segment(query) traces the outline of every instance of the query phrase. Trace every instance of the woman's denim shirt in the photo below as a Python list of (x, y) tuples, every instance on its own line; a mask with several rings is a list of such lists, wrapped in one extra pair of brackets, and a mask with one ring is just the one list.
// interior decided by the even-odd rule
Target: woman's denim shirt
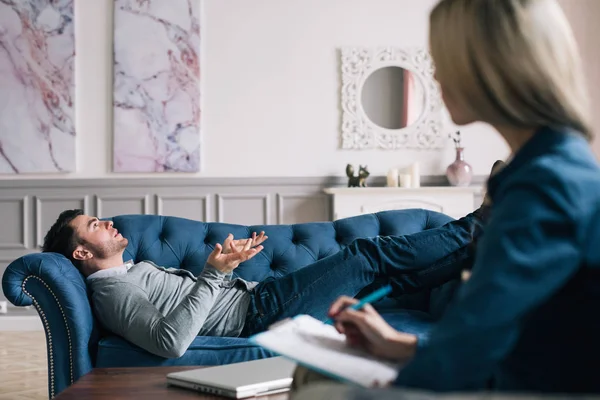
[(489, 180), (488, 188), (493, 204), (490, 219), (478, 244), (471, 277), (460, 289), (444, 315), (431, 333), (429, 341), (418, 350), (414, 358), (399, 374), (396, 385), (443, 391), (491, 389), (508, 391), (565, 392), (600, 392), (600, 169), (588, 142), (578, 133), (568, 130), (542, 128), (518, 151), (508, 165)]

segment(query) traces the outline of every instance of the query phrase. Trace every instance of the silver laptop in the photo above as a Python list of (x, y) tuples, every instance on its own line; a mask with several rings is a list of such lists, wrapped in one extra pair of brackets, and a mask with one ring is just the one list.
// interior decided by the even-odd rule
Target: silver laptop
[(204, 393), (214, 394), (234, 398), (245, 398), (285, 392), (289, 390), (292, 382), (292, 377), (296, 364), (282, 357), (270, 358), (238, 363), (172, 373), (167, 375), (167, 383), (171, 385), (198, 391)]

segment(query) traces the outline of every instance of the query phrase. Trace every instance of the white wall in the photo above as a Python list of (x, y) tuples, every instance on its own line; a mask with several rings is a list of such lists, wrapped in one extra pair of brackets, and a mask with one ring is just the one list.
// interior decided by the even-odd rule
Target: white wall
[[(423, 175), (442, 174), (453, 158), (452, 146), (440, 151), (351, 151), (339, 149), (340, 114), (339, 105), (339, 59), (336, 49), (345, 45), (427, 46), (428, 11), (436, 0), (204, 0), (202, 20), (202, 127), (201, 172), (197, 174), (170, 174), (179, 176), (234, 177), (343, 175), (346, 163), (367, 164), (373, 175), (382, 175), (391, 167), (404, 165), (416, 160), (420, 161)], [(111, 174), (112, 12), (112, 0), (79, 1), (76, 5), (76, 37), (77, 173), (57, 176), (84, 178), (163, 176), (167, 174)], [(596, 122), (600, 123), (600, 99), (596, 93), (600, 83), (598, 68), (599, 48), (592, 43), (597, 36), (598, 0), (560, 0), (572, 10), (566, 13), (575, 25), (578, 39), (588, 35), (583, 55), (589, 74), (595, 74), (590, 82), (596, 108)], [(508, 156), (508, 150), (501, 138), (486, 125), (474, 125), (463, 129), (467, 160), (473, 165), (476, 174), (486, 174), (494, 160)], [(1, 176), (8, 179), (41, 176)], [(595, 143), (600, 154), (600, 144)]]
[(596, 154), (600, 156), (600, 128), (600, 47), (597, 40), (600, 36), (600, 25), (598, 21), (600, 17), (600, 1), (596, 0), (559, 0), (560, 3), (568, 19), (570, 20), (573, 31), (578, 43), (584, 66), (592, 108), (592, 124), (595, 129), (596, 140), (593, 143), (593, 147)]
[[(356, 151), (340, 150), (340, 115), (339, 98), (340, 80), (338, 47), (346, 45), (360, 45), (427, 46), (429, 10), (436, 1), (430, 0), (261, 0), (249, 2), (242, 0), (207, 0), (204, 9), (205, 32), (203, 93), (204, 99), (203, 129), (204, 173), (211, 175), (277, 175), (300, 176), (343, 175), (346, 163), (367, 164), (372, 174), (383, 175), (391, 167), (420, 160), (423, 174), (441, 174), (453, 159), (452, 148), (445, 151)], [(495, 159), (506, 155), (500, 137), (480, 127), (471, 127), (466, 140), (468, 158), (479, 173), (484, 173)], [(222, 157), (221, 150), (229, 137), (230, 157)]]

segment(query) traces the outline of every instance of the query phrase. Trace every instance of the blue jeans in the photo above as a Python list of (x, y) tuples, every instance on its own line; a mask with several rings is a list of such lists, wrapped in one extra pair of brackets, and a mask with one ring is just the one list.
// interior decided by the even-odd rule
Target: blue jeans
[(269, 325), (282, 319), (300, 314), (307, 314), (324, 321), (330, 306), (340, 295), (355, 296), (364, 289), (374, 289), (379, 285), (389, 282), (393, 288), (392, 296), (414, 293), (426, 289), (431, 289), (458, 277), (472, 256), (471, 242), (481, 232), (482, 221), (478, 214), (472, 213), (458, 220), (450, 222), (441, 227), (403, 236), (381, 236), (373, 238), (358, 239), (337, 253), (327, 257), (280, 278), (269, 278), (258, 284), (253, 291), (248, 313), (242, 336), (248, 336), (266, 330)]

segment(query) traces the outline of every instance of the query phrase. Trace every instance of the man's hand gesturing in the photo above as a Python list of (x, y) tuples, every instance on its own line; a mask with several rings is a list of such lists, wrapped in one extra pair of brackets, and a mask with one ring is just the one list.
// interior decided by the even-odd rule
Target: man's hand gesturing
[(236, 249), (241, 250), (245, 247), (250, 240), (251, 244), (250, 247), (253, 248), (261, 244), (268, 239), (264, 231), (261, 231), (260, 234), (253, 232), (251, 238), (243, 239), (238, 239), (234, 240), (232, 233), (228, 235), (223, 244), (223, 253), (227, 254), (231, 253), (232, 249), (231, 244), (233, 244)]
[[(231, 272), (240, 265), (239, 264), (250, 259), (264, 249), (262, 245), (256, 245), (255, 237), (257, 237), (254, 232), (252, 239), (233, 240), (233, 235), (230, 234), (225, 241), (223, 245), (217, 243), (213, 251), (209, 256), (207, 262), (212, 266), (221, 272), (227, 274)], [(257, 243), (261, 243), (267, 238), (262, 231), (260, 234), (261, 240)]]

